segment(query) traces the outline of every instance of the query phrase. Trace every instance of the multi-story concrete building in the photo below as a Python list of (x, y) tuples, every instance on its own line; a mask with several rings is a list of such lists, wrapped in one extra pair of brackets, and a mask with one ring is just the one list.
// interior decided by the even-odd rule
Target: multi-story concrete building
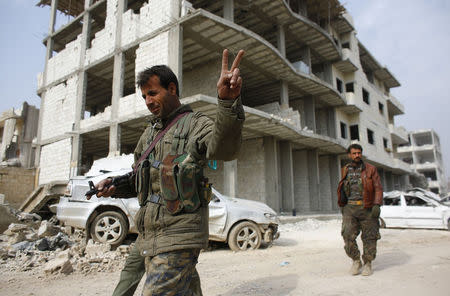
[[(246, 118), (243, 134), (244, 142), (239, 158), (235, 161), (219, 164), (216, 171), (208, 170), (208, 174), (217, 188), (228, 195), (263, 201), (279, 212), (313, 213), (337, 211), (336, 192), (341, 166), (346, 160), (346, 148), (352, 140), (363, 144), (366, 159), (378, 167), (386, 190), (399, 189), (408, 186), (409, 165), (395, 158), (393, 152), (396, 145), (408, 142), (407, 133), (394, 125), (394, 116), (404, 113), (404, 108), (390, 93), (390, 89), (400, 85), (394, 76), (373, 57), (357, 38), (352, 19), (338, 0), (305, 1), (263, 0), (184, 1), (174, 0), (40, 0), (38, 5), (51, 5), (49, 33), (44, 41), (47, 47), (45, 70), (39, 75), (38, 92), (42, 99), (38, 141), (40, 148), (40, 184), (82, 173), (97, 158), (131, 152), (146, 124), (147, 109), (135, 86), (137, 72), (156, 64), (168, 64), (179, 77), (182, 101), (214, 118), (216, 106), (216, 84), (220, 69), (220, 58), (223, 47), (235, 52), (245, 48), (246, 53), (240, 67), (244, 82), (242, 100), (245, 106)], [(73, 17), (69, 23), (55, 31), (54, 26), (57, 9)]]
[(443, 196), (447, 193), (447, 181), (444, 168), (439, 137), (434, 130), (429, 129), (427, 130), (420, 130), (409, 132), (409, 143), (397, 147), (397, 157), (405, 162), (410, 164), (412, 169), (416, 172), (424, 175), (428, 183), (428, 189)]

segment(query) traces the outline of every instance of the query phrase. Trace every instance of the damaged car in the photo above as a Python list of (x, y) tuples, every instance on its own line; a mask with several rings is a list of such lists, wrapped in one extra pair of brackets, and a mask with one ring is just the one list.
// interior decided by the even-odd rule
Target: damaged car
[[(65, 194), (56, 206), (57, 219), (69, 226), (86, 230), (87, 235), (96, 241), (118, 246), (124, 240), (128, 233), (137, 233), (134, 217), (140, 207), (136, 197), (124, 199), (106, 198), (98, 198), (94, 195), (90, 200), (86, 200), (84, 195), (89, 189), (88, 181), (96, 183), (107, 177), (120, 175), (129, 171), (102, 172), (105, 174), (93, 177), (75, 177), (70, 180)], [(227, 243), (232, 251), (242, 251), (259, 248), (263, 244), (269, 245), (279, 237), (278, 227), (279, 219), (275, 211), (265, 204), (260, 202), (224, 196), (213, 188), (213, 196), (209, 206), (209, 240)]]
[(383, 204), (381, 208), (380, 221), (381, 227), (417, 228), (440, 229), (445, 229), (450, 230), (450, 207), (428, 196), (419, 190), (406, 192), (394, 191), (384, 193)]

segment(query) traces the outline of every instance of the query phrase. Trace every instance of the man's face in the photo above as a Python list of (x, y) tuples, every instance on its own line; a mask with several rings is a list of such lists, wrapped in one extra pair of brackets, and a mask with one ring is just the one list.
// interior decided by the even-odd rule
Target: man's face
[(160, 84), (160, 80), (158, 76), (154, 75), (149, 78), (146, 84), (141, 87), (142, 96), (145, 101), (147, 107), (151, 113), (160, 118), (164, 118), (174, 110), (179, 105), (179, 101), (176, 92), (176, 87), (174, 83), (170, 83), (168, 89), (163, 88)]
[(349, 158), (351, 158), (353, 162), (357, 163), (361, 162), (362, 156), (362, 151), (358, 149), (352, 148), (351, 149), (349, 154)]

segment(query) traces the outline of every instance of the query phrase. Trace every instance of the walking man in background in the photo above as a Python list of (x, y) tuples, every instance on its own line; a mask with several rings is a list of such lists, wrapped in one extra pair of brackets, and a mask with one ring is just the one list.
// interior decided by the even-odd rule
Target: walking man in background
[[(380, 207), (382, 204), (383, 194), (383, 190), (376, 167), (362, 161), (362, 154), (363, 148), (358, 144), (353, 144), (348, 147), (347, 151), (351, 162), (342, 168), (342, 177), (338, 186), (338, 204), (341, 209), (343, 217), (341, 233), (345, 244), (344, 248), (347, 255), (354, 261), (350, 270), (351, 275), (356, 275), (360, 273), (361, 266), (363, 268), (362, 275), (367, 276), (372, 275), (372, 269), (371, 262), (376, 258), (376, 248), (377, 240), (381, 238), (379, 232), (379, 223)], [(362, 258), (364, 263), (363, 267), (356, 239), (360, 232), (362, 232), (363, 252)]]

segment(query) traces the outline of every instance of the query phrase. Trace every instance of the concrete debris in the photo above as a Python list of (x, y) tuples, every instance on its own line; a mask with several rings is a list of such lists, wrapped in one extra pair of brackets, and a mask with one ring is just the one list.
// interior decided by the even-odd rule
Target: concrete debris
[(44, 220), (45, 221), (42, 221), (40, 226), (38, 230), (38, 234), (39, 238), (47, 237), (48, 236), (52, 236), (58, 233), (59, 232), (59, 228), (58, 228), (53, 224), (48, 221)]
[(58, 221), (53, 219), (39, 221), (41, 220), (31, 214), (31, 216), (25, 215), (22, 216), (28, 223), (14, 223), (10, 224), (4, 233), (0, 235), (0, 264), (6, 267), (6, 270), (15, 271), (28, 271), (45, 275), (78, 273), (87, 274), (98, 272), (112, 272), (120, 270), (124, 264), (130, 250), (130, 246), (126, 245), (119, 246), (116, 250), (111, 250), (111, 245), (96, 243), (90, 240), (86, 243), (86, 235), (84, 231), (77, 229), (70, 229), (56, 225)]

